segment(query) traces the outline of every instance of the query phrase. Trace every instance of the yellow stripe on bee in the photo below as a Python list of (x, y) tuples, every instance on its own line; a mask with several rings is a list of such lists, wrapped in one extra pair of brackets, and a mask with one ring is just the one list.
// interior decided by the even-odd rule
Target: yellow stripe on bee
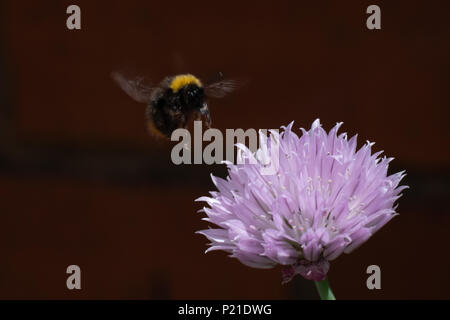
[(194, 76), (189, 74), (184, 74), (186, 75), (179, 75), (174, 77), (170, 84), (170, 88), (171, 88), (173, 92), (177, 92), (177, 91), (185, 86), (190, 84), (194, 84), (200, 87), (202, 86), (202, 85), (199, 79)]

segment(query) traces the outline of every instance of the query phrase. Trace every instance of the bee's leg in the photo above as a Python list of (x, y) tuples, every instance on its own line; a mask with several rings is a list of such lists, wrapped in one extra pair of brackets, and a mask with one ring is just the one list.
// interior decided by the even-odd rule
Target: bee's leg
[(197, 110), (193, 110), (185, 114), (182, 119), (182, 120), (179, 121), (180, 125), (180, 129), (181, 128), (187, 129), (191, 124), (195, 127), (195, 122), (197, 121), (201, 121), (201, 113)]
[(194, 113), (194, 121), (201, 121), (202, 119), (202, 113), (199, 111), (197, 109)]
[(203, 115), (205, 118), (205, 123), (208, 128), (212, 127), (211, 126), (211, 119), (209, 109), (207, 103), (205, 102), (200, 110), (200, 118)]
[(176, 118), (177, 128), (182, 128), (186, 129), (186, 128), (188, 125), (188, 121), (189, 117), (184, 114), (182, 114), (180, 113)]

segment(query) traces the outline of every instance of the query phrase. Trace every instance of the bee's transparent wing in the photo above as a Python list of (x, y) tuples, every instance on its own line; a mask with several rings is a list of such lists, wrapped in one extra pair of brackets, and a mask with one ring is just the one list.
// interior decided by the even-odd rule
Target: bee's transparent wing
[(144, 83), (144, 78), (137, 78), (133, 80), (127, 78), (122, 74), (118, 72), (114, 72), (110, 75), (116, 83), (132, 98), (136, 101), (140, 103), (149, 103), (152, 93), (155, 88), (149, 85)]
[[(214, 82), (208, 83), (205, 87), (205, 93), (207, 97), (220, 98), (222, 98), (228, 94), (241, 87), (247, 82), (243, 80), (229, 79), (222, 79)], [(223, 77), (222, 73), (218, 73), (220, 77)]]

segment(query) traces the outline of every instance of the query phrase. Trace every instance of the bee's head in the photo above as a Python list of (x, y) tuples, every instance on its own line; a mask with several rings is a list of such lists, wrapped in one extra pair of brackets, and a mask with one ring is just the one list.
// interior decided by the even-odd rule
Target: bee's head
[(184, 101), (185, 105), (190, 107), (194, 109), (199, 109), (203, 107), (204, 101), (204, 91), (202, 87), (198, 86), (195, 84), (190, 84), (185, 86), (182, 90), (182, 98)]
[(171, 81), (169, 86), (172, 91), (181, 99), (185, 106), (195, 109), (199, 109), (203, 107), (204, 99), (204, 92), (201, 81), (193, 75), (190, 74), (176, 75)]

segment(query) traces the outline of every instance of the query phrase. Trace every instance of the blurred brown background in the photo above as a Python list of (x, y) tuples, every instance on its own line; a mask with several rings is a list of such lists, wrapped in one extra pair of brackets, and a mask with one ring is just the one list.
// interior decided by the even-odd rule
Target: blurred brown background
[[(130, 100), (109, 78), (109, 73), (118, 68), (129, 68), (158, 81), (166, 75), (188, 71), (203, 77), (221, 71), (227, 75), (251, 79), (246, 87), (227, 98), (211, 102), (213, 125), (218, 128), (276, 128), (295, 119), (297, 127), (307, 127), (319, 116), (327, 131), (338, 121), (344, 121), (343, 130), (359, 134), (360, 144), (367, 140), (376, 141), (375, 149), (395, 157), (391, 172), (407, 169), (406, 182), (411, 187), (400, 201), (398, 216), (355, 253), (341, 257), (332, 264), (329, 277), (337, 297), (343, 299), (449, 298), (450, 270), (449, 242), (450, 212), (447, 202), (450, 195), (449, 108), (450, 62), (450, 6), (448, 1), (254, 1), (185, 1), (181, 2), (145, 1), (8, 1), (0, 3), (0, 298), (255, 298), (293, 299), (317, 297), (313, 284), (299, 278), (287, 285), (280, 285), (280, 270), (253, 270), (219, 252), (204, 255), (207, 239), (193, 233), (207, 226), (196, 212), (202, 206), (192, 200), (214, 189), (208, 174), (225, 175), (223, 166), (174, 166), (170, 160), (171, 144), (152, 140), (145, 132), (143, 107)], [(82, 291), (69, 291), (66, 287), (66, 267), (73, 263), (82, 268)], [(71, 4), (80, 5), (82, 14), (82, 31), (69, 31), (66, 27), (66, 7)], [(382, 9), (382, 30), (370, 31), (366, 28), (366, 7), (377, 3)], [(366, 267), (372, 264), (380, 265), (382, 273), (382, 290), (369, 291), (366, 287)]]

